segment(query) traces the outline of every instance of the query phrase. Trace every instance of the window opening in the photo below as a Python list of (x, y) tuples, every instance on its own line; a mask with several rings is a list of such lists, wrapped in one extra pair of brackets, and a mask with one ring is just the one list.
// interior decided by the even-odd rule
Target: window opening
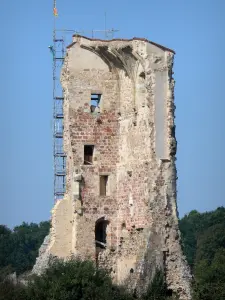
[(93, 158), (94, 146), (92, 145), (84, 145), (84, 165), (91, 165), (93, 162)]
[(107, 192), (108, 179), (108, 175), (101, 175), (100, 178), (100, 196), (106, 196)]
[(101, 98), (101, 94), (91, 94), (91, 98), (90, 107), (91, 113), (95, 112), (96, 107), (101, 108), (99, 107)]
[(96, 248), (105, 249), (106, 247), (106, 239), (107, 235), (106, 232), (108, 223), (109, 222), (103, 219), (104, 220), (97, 221), (95, 227), (95, 238)]

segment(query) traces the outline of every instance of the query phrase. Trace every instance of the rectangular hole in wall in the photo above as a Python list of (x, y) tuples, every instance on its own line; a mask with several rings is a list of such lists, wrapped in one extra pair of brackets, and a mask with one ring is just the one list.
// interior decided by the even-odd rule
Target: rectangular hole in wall
[(108, 175), (101, 175), (100, 178), (100, 196), (105, 196), (107, 195), (108, 185)]
[(91, 94), (90, 108), (92, 113), (95, 112), (96, 107), (100, 108), (100, 106), (101, 94)]
[(93, 159), (94, 145), (84, 145), (84, 165), (91, 165), (93, 163)]

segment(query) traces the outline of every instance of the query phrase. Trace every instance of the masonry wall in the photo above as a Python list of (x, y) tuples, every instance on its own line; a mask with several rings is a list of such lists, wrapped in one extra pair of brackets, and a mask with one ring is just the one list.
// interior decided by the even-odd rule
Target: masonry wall
[[(169, 290), (179, 293), (180, 299), (191, 299), (190, 288), (190, 273), (181, 250), (176, 205), (176, 170), (175, 163), (176, 145), (174, 119), (174, 81), (172, 77), (173, 52), (159, 45), (141, 39), (125, 40), (99, 41), (75, 36), (73, 43), (69, 46), (62, 73), (62, 82), (65, 97), (64, 112), (64, 145), (67, 156), (67, 187), (65, 197), (54, 211), (51, 244), (48, 249), (51, 254), (62, 257), (76, 256), (93, 259), (100, 265), (110, 269), (113, 279), (118, 283), (126, 283), (129, 287), (138, 291), (145, 289), (153, 277), (157, 266), (164, 270)], [(98, 253), (95, 244), (95, 227), (99, 220), (107, 221), (106, 249)], [(93, 165), (84, 165), (84, 145), (94, 145)], [(107, 196), (99, 196), (99, 175), (109, 175)], [(100, 108), (93, 113), (90, 112), (91, 93), (101, 94)], [(62, 256), (62, 246), (65, 250)]]
[[(117, 117), (118, 85), (118, 81), (115, 75), (111, 72), (106, 64), (95, 55), (86, 50), (79, 53), (80, 47), (76, 45), (71, 51), (71, 60), (68, 59), (68, 68), (70, 71), (70, 78), (66, 87), (69, 91), (69, 98), (66, 100), (69, 102), (68, 117), (70, 121), (69, 126), (69, 133), (71, 141), (71, 158), (73, 167), (73, 171), (77, 170), (82, 176), (83, 183), (78, 196), (74, 192), (73, 186), (67, 186), (76, 207), (81, 199), (82, 212), (78, 217), (73, 220), (75, 242), (73, 244), (72, 252), (77, 255), (88, 258), (96, 259), (95, 238), (95, 224), (98, 219), (106, 216), (110, 223), (107, 230), (107, 241), (108, 245), (116, 246), (116, 238), (114, 228), (114, 218), (112, 218), (117, 209), (116, 204), (116, 164), (118, 161), (118, 145), (117, 141), (118, 125)], [(92, 93), (99, 93), (102, 95), (100, 104), (101, 106), (101, 113), (90, 113), (90, 102)], [(99, 196), (99, 179), (100, 175), (109, 175), (109, 192), (107, 196)], [(84, 165), (84, 145), (94, 145), (93, 165)], [(89, 62), (86, 67), (78, 67), (81, 60)], [(74, 180), (74, 176), (71, 171), (72, 180)], [(78, 51), (79, 55), (75, 56)], [(97, 65), (101, 65), (97, 69)]]

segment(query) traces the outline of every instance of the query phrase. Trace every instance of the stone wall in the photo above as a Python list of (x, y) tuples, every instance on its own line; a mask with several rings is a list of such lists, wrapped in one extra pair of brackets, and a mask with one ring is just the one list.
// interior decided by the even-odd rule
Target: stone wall
[[(164, 270), (168, 288), (178, 293), (181, 299), (191, 299), (190, 290), (190, 273), (181, 250), (176, 205), (176, 169), (175, 165), (176, 145), (174, 119), (174, 81), (172, 77), (173, 58), (174, 54), (172, 50), (143, 39), (102, 41), (94, 40), (75, 35), (73, 42), (68, 48), (61, 79), (64, 91), (64, 145), (67, 156), (67, 182), (66, 195), (56, 206), (53, 211), (51, 241), (47, 250), (52, 256), (67, 257), (72, 255), (95, 260), (97, 264), (110, 269), (116, 283), (125, 283), (133, 289), (140, 290), (146, 287), (153, 277), (157, 266)], [(95, 244), (97, 223), (105, 221), (106, 227), (106, 246), (99, 251)], [(84, 145), (94, 145), (93, 162), (89, 165), (84, 164)], [(102, 94), (99, 106), (94, 112), (90, 112), (91, 94)], [(108, 176), (106, 196), (100, 195), (100, 178), (103, 174)]]

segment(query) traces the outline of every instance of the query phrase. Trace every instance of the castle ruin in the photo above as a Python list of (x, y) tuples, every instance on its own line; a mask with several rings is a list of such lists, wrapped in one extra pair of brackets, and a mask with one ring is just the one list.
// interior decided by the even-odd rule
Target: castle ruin
[(73, 256), (95, 260), (97, 265), (110, 268), (114, 282), (125, 283), (132, 288), (141, 289), (145, 288), (152, 278), (157, 266), (164, 270), (169, 291), (178, 293), (180, 299), (187, 300), (191, 299), (190, 286), (190, 272), (181, 250), (176, 201), (176, 146), (174, 117), (174, 90), (173, 67), (174, 51), (145, 39), (137, 38), (129, 39), (100, 40), (74, 35), (72, 44), (68, 46), (61, 77), (64, 94), (64, 148), (67, 156), (66, 177), (66, 193), (63, 199), (57, 201), (52, 211), (52, 228), (42, 247), (33, 272), (39, 273), (41, 261), (50, 254), (57, 257), (66, 258)]

